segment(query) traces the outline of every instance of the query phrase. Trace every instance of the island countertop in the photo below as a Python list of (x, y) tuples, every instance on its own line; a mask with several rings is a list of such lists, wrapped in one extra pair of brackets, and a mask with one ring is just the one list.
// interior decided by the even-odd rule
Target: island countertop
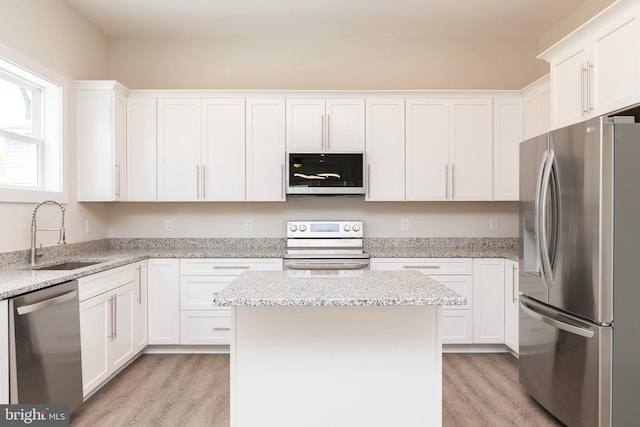
[(214, 304), (221, 306), (275, 307), (290, 306), (413, 306), (436, 305), (465, 305), (466, 299), (433, 279), (417, 271), (371, 271), (367, 270), (345, 271), (304, 271), (289, 270), (285, 271), (245, 271), (229, 285), (218, 296)]

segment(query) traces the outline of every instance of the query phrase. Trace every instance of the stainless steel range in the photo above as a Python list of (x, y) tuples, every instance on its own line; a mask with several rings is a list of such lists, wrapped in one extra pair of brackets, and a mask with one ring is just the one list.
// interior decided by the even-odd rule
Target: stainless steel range
[(369, 255), (363, 251), (363, 221), (287, 221), (287, 252), (284, 259), (284, 268), (288, 270), (356, 270), (369, 268)]

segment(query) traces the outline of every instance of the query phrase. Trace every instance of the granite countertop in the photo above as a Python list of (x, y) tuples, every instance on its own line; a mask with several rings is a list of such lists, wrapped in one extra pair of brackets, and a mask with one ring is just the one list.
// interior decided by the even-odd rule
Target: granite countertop
[(413, 306), (436, 305), (465, 305), (466, 299), (418, 271), (320, 271), (250, 271), (244, 272), (218, 295), (216, 304), (220, 306), (249, 306), (253, 307), (294, 306)]

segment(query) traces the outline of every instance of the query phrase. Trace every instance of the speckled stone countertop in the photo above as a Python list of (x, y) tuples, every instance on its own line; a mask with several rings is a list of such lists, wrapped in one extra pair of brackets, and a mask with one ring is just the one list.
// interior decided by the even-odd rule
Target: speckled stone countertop
[[(30, 270), (28, 262), (29, 250), (0, 253), (0, 299), (4, 299), (130, 263), (150, 258), (282, 258), (286, 251), (284, 238), (174, 238), (170, 239), (158, 238), (146, 239), (136, 238), (134, 239), (106, 239), (45, 248), (45, 256), (37, 263), (42, 266), (70, 260), (101, 260), (98, 264), (70, 271)], [(484, 258), (497, 257), (518, 260), (517, 238), (364, 238), (364, 249), (373, 258), (436, 258), (449, 257)]]
[(417, 271), (323, 271), (250, 271), (244, 272), (218, 295), (216, 304), (222, 306), (362, 306), (411, 306), (434, 305), (464, 305), (466, 300), (448, 288)]

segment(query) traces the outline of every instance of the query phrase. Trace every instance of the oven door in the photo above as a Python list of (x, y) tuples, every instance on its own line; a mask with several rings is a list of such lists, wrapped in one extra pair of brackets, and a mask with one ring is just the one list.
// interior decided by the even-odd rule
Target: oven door
[(348, 259), (342, 258), (285, 258), (283, 264), (284, 270), (368, 270), (370, 263), (369, 258), (352, 258)]

